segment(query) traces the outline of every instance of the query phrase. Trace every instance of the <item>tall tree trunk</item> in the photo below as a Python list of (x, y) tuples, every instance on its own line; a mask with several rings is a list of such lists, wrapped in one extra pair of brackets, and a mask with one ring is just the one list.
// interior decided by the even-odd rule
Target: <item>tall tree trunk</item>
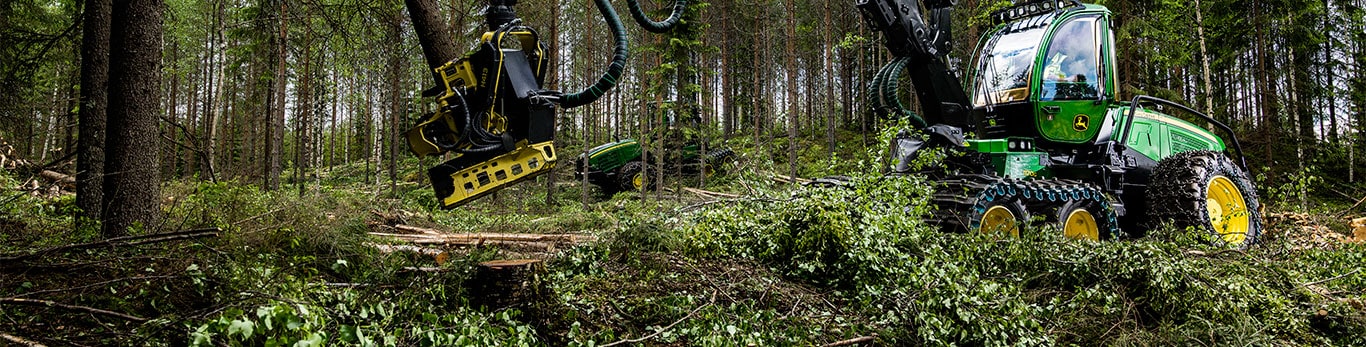
[(786, 55), (785, 72), (787, 79), (787, 83), (785, 87), (787, 94), (788, 147), (789, 175), (794, 178), (798, 176), (797, 151), (798, 134), (797, 127), (797, 115), (798, 107), (796, 101), (796, 72), (795, 31), (795, 9), (794, 0), (786, 0), (786, 7), (788, 15), (786, 29), (787, 36), (786, 43)]
[[(397, 196), (397, 167), (398, 125), (404, 112), (401, 100), (400, 82), (403, 71), (403, 61), (402, 50), (394, 49), (390, 52), (389, 63), (389, 83), (388, 92), (389, 96), (388, 119), (385, 123), (385, 132), (383, 137), (387, 144), (387, 169), (390, 182), (389, 191), (391, 196)], [(391, 19), (391, 42), (397, 43), (402, 41), (402, 15), (396, 12)], [(434, 21), (435, 24), (440, 25), (441, 21)]]
[(833, 29), (831, 21), (830, 5), (827, 1), (823, 3), (823, 23), (826, 30), (822, 30), (823, 33), (822, 58), (824, 62), (824, 74), (825, 78), (821, 80), (826, 90), (822, 96), (823, 114), (825, 118), (828, 144), (828, 152), (830, 157), (834, 157), (836, 151), (835, 114), (833, 102), (834, 98), (833, 86), (835, 74), (835, 70), (833, 66), (834, 54), (834, 48), (831, 39), (830, 33)]
[(302, 50), (302, 73), (298, 79), (300, 85), (296, 90), (296, 112), (298, 116), (296, 123), (296, 137), (295, 180), (299, 197), (304, 195), (307, 175), (305, 173), (311, 163), (312, 137), (310, 133), (312, 122), (313, 110), (312, 81), (314, 77), (311, 71), (311, 52), (313, 45), (313, 34), (310, 27), (305, 26), (305, 44)]
[(160, 183), (158, 179), (158, 152), (157, 120), (160, 90), (162, 19), (162, 0), (127, 0), (112, 6), (110, 46), (108, 97), (108, 134), (106, 150), (106, 174), (103, 189), (108, 208), (104, 214), (102, 234), (106, 237), (115, 237), (127, 234), (128, 228), (139, 224), (150, 229), (155, 227), (160, 215)]
[(444, 83), (434, 69), (456, 57), (457, 51), (449, 33), (450, 30), (440, 18), (436, 3), (432, 0), (404, 0), (420, 45), (434, 82), (433, 88), (442, 88)]
[(267, 114), (269, 118), (269, 124), (267, 128), (265, 153), (266, 157), (264, 176), (266, 190), (274, 190), (279, 188), (282, 162), (284, 135), (287, 80), (288, 8), (287, 0), (280, 0), (279, 17), (279, 31), (276, 40), (277, 58), (271, 90), (272, 94)]
[[(180, 147), (175, 145), (178, 140), (176, 124), (179, 124), (178, 113), (178, 95), (180, 80), (179, 74), (171, 72), (170, 77), (171, 81), (168, 89), (169, 95), (164, 106), (166, 111), (166, 118), (164, 121), (165, 137), (171, 142), (168, 150), (165, 151), (166, 158), (162, 163), (162, 168), (161, 177), (171, 177), (175, 174), (177, 167)], [(173, 40), (168, 48), (171, 52), (170, 63), (173, 66), (169, 69), (175, 70), (174, 65), (178, 59), (179, 51), (177, 45)], [(188, 138), (188, 134), (184, 134)]]
[[(550, 43), (547, 54), (548, 58), (548, 67), (550, 73), (546, 74), (546, 88), (550, 90), (558, 90), (558, 84), (559, 76), (556, 72), (559, 68), (558, 60), (560, 52), (559, 39), (560, 32), (559, 28), (562, 10), (560, 6), (553, 6), (551, 9), (551, 24), (548, 33), (550, 39)], [(555, 198), (556, 186), (556, 171), (561, 165), (552, 168), (546, 176), (545, 183), (546, 194), (545, 201), (546, 204), (552, 206), (556, 204)], [(552, 125), (552, 128), (558, 130), (557, 125)], [(558, 121), (557, 117), (551, 121)]]
[(1203, 19), (1203, 11), (1200, 0), (1195, 0), (1195, 13), (1197, 21), (1197, 35), (1200, 51), (1204, 89), (1204, 112), (1209, 115), (1213, 115), (1213, 98), (1210, 65), (1210, 59), (1207, 50)]
[(102, 190), (105, 156), (105, 141), (107, 98), (107, 84), (109, 73), (111, 0), (86, 0), (85, 5), (83, 27), (80, 101), (77, 173), (76, 204), (81, 211), (77, 219), (79, 225), (83, 220), (99, 220), (103, 209)]

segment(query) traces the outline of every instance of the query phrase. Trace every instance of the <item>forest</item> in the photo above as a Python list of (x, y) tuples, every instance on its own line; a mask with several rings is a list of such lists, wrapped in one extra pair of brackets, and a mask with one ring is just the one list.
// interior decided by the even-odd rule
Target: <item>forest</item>
[[(914, 59), (860, 5), (893, 1), (723, 0), (16, 0), (0, 7), (0, 346), (131, 345), (260, 346), (501, 346), (1338, 345), (1366, 345), (1366, 112), (1366, 1), (1083, 0), (1109, 10), (1095, 20), (1113, 32), (1093, 39), (1101, 72), (1090, 77), (1092, 99), (1040, 106), (1031, 112), (1114, 104), (1063, 127), (1136, 147), (1123, 120), (1209, 135), (1210, 149), (1163, 155), (1188, 161), (1202, 153), (1229, 160), (1227, 174), (1153, 166), (1152, 187), (1194, 175), (1213, 175), (1192, 203), (1210, 227), (1183, 225), (1174, 194), (1127, 200), (1144, 186), (1067, 176), (1062, 165), (987, 178), (1011, 190), (1065, 183), (1091, 226), (1079, 238), (1070, 227), (1069, 203), (1040, 214), (1028, 203), (994, 205), (988, 188), (970, 222), (948, 222), (944, 195), (979, 189), (922, 168), (951, 168), (961, 147), (987, 154), (993, 132), (1014, 120), (964, 130), (957, 145), (903, 158), (907, 136), (954, 140), (929, 125), (1010, 107), (973, 80), (998, 56), (991, 35), (1032, 29), (999, 29), (1012, 0), (905, 1), (934, 16), (942, 40)], [(460, 104), (479, 105), (485, 75), (456, 88), (454, 59), (483, 59), (481, 47), (507, 52), (502, 33), (539, 39), (540, 50), (529, 53), (536, 93), (488, 103), (494, 146), (533, 148), (551, 165), (466, 200), (454, 200), (439, 169), (463, 158), (482, 158), (478, 145), (449, 145), (427, 132)], [(1041, 117), (1027, 153), (1043, 161), (1081, 161), (1093, 148), (1060, 144)], [(1246, 236), (1209, 235), (1216, 203), (1234, 196)], [(927, 106), (954, 96), (919, 79), (939, 66), (953, 76), (965, 108)], [(591, 175), (588, 160), (625, 145), (636, 146), (636, 161)], [(1154, 107), (1172, 115), (1134, 117), (1142, 95), (1185, 105)], [(605, 5), (665, 22), (605, 20)], [(464, 142), (477, 121), (453, 118), (446, 132)], [(549, 117), (522, 135), (519, 105)], [(1009, 211), (1004, 234), (986, 230), (997, 205)], [(500, 31), (489, 14), (513, 7), (517, 19)], [(1029, 74), (1040, 91), (1049, 71), (1042, 55)], [(994, 155), (1012, 158), (1021, 135), (1013, 132)], [(535, 144), (536, 127), (548, 126), (554, 137)], [(1214, 187), (1229, 187), (1237, 194), (1217, 196)], [(909, 64), (900, 78), (884, 71)], [(421, 142), (443, 154), (423, 156)]]

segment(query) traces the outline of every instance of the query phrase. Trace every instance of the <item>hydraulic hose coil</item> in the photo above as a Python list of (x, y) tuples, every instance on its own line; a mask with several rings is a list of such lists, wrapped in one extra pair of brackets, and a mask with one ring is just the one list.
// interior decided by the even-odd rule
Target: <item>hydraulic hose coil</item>
[[(615, 38), (615, 45), (613, 58), (606, 72), (591, 86), (581, 91), (563, 95), (560, 100), (560, 106), (564, 108), (572, 108), (585, 105), (594, 102), (617, 85), (623, 73), (629, 54), (629, 43), (626, 31), (617, 13), (608, 0), (594, 0), (595, 5), (607, 23), (612, 34)], [(683, 13), (686, 8), (686, 0), (675, 0), (673, 11), (668, 19), (658, 22), (653, 21), (646, 17), (637, 0), (629, 0), (628, 4), (634, 18), (645, 30), (656, 33), (666, 32), (678, 24)]]

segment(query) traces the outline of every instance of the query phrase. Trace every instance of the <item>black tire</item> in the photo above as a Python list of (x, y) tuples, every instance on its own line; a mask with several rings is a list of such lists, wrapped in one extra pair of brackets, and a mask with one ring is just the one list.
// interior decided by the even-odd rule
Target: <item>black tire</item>
[(974, 211), (971, 215), (969, 222), (969, 229), (973, 231), (996, 235), (1015, 238), (1019, 238), (1029, 225), (1031, 218), (1024, 204), (1017, 198), (991, 200), (982, 205), (986, 207), (979, 213)]
[(706, 155), (706, 162), (711, 163), (718, 165), (722, 164), (728, 161), (735, 154), (734, 151), (728, 148), (723, 149), (714, 150)]
[(619, 168), (617, 177), (619, 191), (639, 191), (643, 189), (653, 189), (655, 185), (652, 178), (654, 170), (650, 166), (639, 160), (630, 162)]
[(1053, 214), (1050, 222), (1059, 227), (1065, 238), (1086, 239), (1096, 241), (1112, 239), (1116, 226), (1113, 209), (1104, 201), (1084, 199), (1068, 201), (1057, 209)]
[(1177, 154), (1160, 161), (1153, 173), (1151, 183), (1147, 190), (1149, 211), (1153, 228), (1169, 222), (1178, 229), (1192, 228), (1208, 236), (1212, 243), (1239, 248), (1246, 248), (1256, 243), (1263, 231), (1263, 223), (1256, 191), (1246, 173), (1220, 152), (1208, 151), (1191, 151)]

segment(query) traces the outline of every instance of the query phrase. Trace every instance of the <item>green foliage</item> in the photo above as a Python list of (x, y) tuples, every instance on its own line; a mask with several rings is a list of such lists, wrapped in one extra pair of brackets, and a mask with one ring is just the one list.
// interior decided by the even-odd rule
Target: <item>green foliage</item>
[(1264, 168), (1257, 178), (1258, 186), (1263, 188), (1264, 196), (1261, 200), (1280, 205), (1275, 207), (1286, 210), (1292, 210), (1300, 212), (1308, 212), (1309, 208), (1306, 204), (1310, 197), (1316, 193), (1316, 188), (1324, 184), (1324, 179), (1315, 174), (1320, 171), (1312, 165), (1301, 170), (1297, 170), (1286, 175), (1284, 183), (1277, 185), (1273, 184), (1272, 180), (1267, 178), (1265, 172), (1269, 171), (1269, 168)]

